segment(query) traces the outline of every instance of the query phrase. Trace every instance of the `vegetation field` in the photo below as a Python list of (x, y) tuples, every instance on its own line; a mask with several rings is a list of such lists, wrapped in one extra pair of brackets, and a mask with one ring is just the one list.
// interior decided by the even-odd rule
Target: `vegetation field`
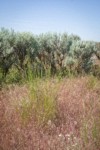
[(34, 35), (30, 33), (16, 33), (12, 30), (8, 30), (3, 28), (0, 31), (0, 150), (100, 150), (100, 43), (95, 42), (91, 41), (82, 41), (79, 36), (75, 35), (69, 35), (66, 33), (62, 34), (48, 33), (49, 34)]
[(38, 79), (34, 81), (29, 84), (21, 85), (10, 85), (0, 91), (0, 150), (60, 150), (99, 150), (100, 146), (100, 80), (92, 76), (86, 77), (63, 79), (51, 78), (53, 79)]

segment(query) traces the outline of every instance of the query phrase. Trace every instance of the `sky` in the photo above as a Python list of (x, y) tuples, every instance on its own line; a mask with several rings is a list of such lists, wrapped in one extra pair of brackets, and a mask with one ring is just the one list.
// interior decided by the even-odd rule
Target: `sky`
[(99, 41), (100, 43), (100, 0), (0, 0), (0, 28), (4, 27), (8, 29), (13, 29), (17, 32), (31, 32), (35, 34), (37, 34), (49, 32), (54, 32), (61, 33), (66, 32), (69, 34), (74, 34), (80, 36), (82, 40), (86, 40)]

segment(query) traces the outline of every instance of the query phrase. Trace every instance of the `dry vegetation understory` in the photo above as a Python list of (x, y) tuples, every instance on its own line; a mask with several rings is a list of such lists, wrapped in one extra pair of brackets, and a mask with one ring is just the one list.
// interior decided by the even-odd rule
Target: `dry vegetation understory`
[(66, 79), (67, 78), (60, 79), (56, 78), (48, 79), (38, 79), (34, 80), (27, 84), (23, 85), (10, 85), (0, 91), (0, 150), (100, 150), (100, 80), (92, 76), (87, 76), (85, 77), (72, 78)]

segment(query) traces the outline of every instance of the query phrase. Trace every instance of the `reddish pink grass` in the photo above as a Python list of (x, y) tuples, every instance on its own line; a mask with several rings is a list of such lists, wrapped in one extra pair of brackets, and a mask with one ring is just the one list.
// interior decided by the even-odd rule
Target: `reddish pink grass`
[[(60, 83), (60, 88), (58, 92), (57, 103), (57, 109), (58, 111), (57, 118), (52, 122), (49, 120), (47, 124), (44, 125), (46, 126), (37, 125), (37, 123), (35, 119), (34, 120), (34, 115), (33, 113), (31, 117), (27, 124), (24, 125), (21, 120), (21, 119), (20, 115), (16, 109), (16, 104), (19, 103), (22, 98), (28, 98), (28, 88), (25, 86), (21, 87), (17, 86), (11, 87), (7, 89), (3, 89), (0, 93), (0, 150), (81, 150), (90, 150), (88, 149), (95, 150), (99, 150), (100, 144), (100, 133), (99, 136), (95, 135), (93, 137), (92, 130), (95, 132), (100, 132), (100, 120), (99, 122), (100, 116), (100, 86), (98, 86), (94, 88), (89, 89), (88, 86), (88, 77), (83, 77), (85, 78), (67, 79), (63, 79)], [(97, 131), (93, 130), (96, 123)]]

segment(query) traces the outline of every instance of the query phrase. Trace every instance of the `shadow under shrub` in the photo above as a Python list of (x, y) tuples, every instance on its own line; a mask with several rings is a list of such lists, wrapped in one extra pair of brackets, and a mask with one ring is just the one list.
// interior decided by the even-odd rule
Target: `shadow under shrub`
[(18, 83), (22, 80), (22, 76), (18, 69), (16, 67), (12, 66), (12, 68), (8, 71), (10, 72), (6, 75), (5, 79), (5, 83), (10, 84), (14, 83)]

